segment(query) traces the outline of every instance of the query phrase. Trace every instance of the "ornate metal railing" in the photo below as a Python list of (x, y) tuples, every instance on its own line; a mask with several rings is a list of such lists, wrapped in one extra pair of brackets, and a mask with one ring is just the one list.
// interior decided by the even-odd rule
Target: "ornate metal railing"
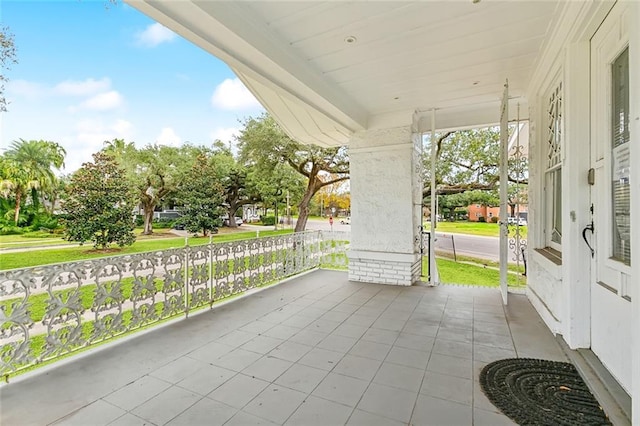
[(212, 306), (217, 301), (244, 291), (279, 281), (285, 278), (317, 267), (344, 268), (347, 264), (348, 236), (313, 231), (294, 234), (182, 248), (4, 271), (0, 271), (0, 374), (4, 378), (32, 366), (178, 316), (187, 317), (191, 311)]

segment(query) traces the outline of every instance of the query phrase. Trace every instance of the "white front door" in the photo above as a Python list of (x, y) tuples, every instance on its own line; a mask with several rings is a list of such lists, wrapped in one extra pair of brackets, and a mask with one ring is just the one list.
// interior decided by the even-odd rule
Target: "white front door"
[[(631, 299), (630, 228), (629, 97), (629, 78), (627, 4), (618, 2), (614, 7), (591, 40), (591, 162), (594, 178), (591, 194), (594, 233), (591, 241), (594, 251), (591, 276), (591, 349), (625, 389), (631, 394)], [(637, 175), (630, 178), (638, 179)], [(633, 250), (640, 249), (640, 245)]]

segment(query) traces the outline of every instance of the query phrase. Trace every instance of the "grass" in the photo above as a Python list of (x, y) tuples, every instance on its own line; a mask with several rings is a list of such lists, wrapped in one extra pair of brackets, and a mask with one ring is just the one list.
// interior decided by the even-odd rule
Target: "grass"
[[(453, 284), (466, 284), (474, 286), (493, 287), (499, 287), (500, 279), (499, 270), (479, 264), (470, 264), (468, 260), (464, 262), (456, 262), (448, 258), (437, 257), (437, 264), (441, 282)], [(508, 274), (507, 278), (508, 286), (514, 288), (522, 288), (526, 287), (526, 278), (517, 272), (513, 272)], [(423, 270), (427, 272), (427, 258), (423, 257)]]
[[(0, 270), (5, 270), (74, 261), (118, 255), (122, 255), (184, 247), (184, 237), (168, 237), (162, 233), (157, 236), (148, 237), (142, 236), (131, 246), (123, 248), (115, 248), (108, 251), (95, 250), (90, 246), (73, 246), (62, 248), (43, 249), (37, 251), (0, 253)], [(253, 231), (220, 234), (213, 237), (213, 242), (217, 243), (254, 238), (257, 234)], [(203, 245), (209, 243), (209, 237), (190, 237), (188, 245), (195, 246)], [(291, 233), (291, 230), (266, 231), (260, 231), (260, 236), (270, 236)]]
[[(494, 223), (468, 222), (460, 221), (458, 222), (438, 222), (436, 229), (437, 232), (444, 233), (448, 232), (453, 233), (458, 233), (471, 235), (499, 237), (499, 225)], [(520, 229), (521, 237), (527, 239), (527, 226), (521, 226)], [(514, 232), (515, 226), (513, 225), (509, 225), (510, 232)], [(429, 224), (425, 222), (425, 229), (428, 230)]]

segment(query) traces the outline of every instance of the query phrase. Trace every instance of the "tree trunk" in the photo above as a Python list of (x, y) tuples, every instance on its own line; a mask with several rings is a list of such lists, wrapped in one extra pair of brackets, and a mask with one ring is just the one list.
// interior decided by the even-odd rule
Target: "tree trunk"
[(149, 235), (153, 234), (153, 230), (152, 225), (153, 220), (154, 206), (150, 203), (143, 203), (144, 215), (144, 226), (143, 235)]
[(237, 225), (235, 219), (235, 211), (236, 213), (238, 207), (235, 203), (231, 203), (229, 208), (228, 209), (228, 227), (233, 228), (237, 228)]
[(21, 191), (19, 190), (17, 191), (16, 192), (16, 203), (14, 215), (14, 222), (15, 226), (18, 226), (19, 215), (20, 211), (21, 197)]
[(294, 232), (301, 232), (305, 230), (309, 215), (309, 204), (312, 198), (318, 189), (310, 182), (301, 201), (299, 205), (299, 214), (298, 218)]

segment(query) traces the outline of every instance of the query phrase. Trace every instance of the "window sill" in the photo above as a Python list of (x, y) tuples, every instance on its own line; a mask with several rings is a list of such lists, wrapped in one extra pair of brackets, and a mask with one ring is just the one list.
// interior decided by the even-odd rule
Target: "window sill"
[(562, 252), (559, 251), (550, 247), (541, 248), (535, 249), (535, 251), (548, 260), (558, 266), (562, 266)]

